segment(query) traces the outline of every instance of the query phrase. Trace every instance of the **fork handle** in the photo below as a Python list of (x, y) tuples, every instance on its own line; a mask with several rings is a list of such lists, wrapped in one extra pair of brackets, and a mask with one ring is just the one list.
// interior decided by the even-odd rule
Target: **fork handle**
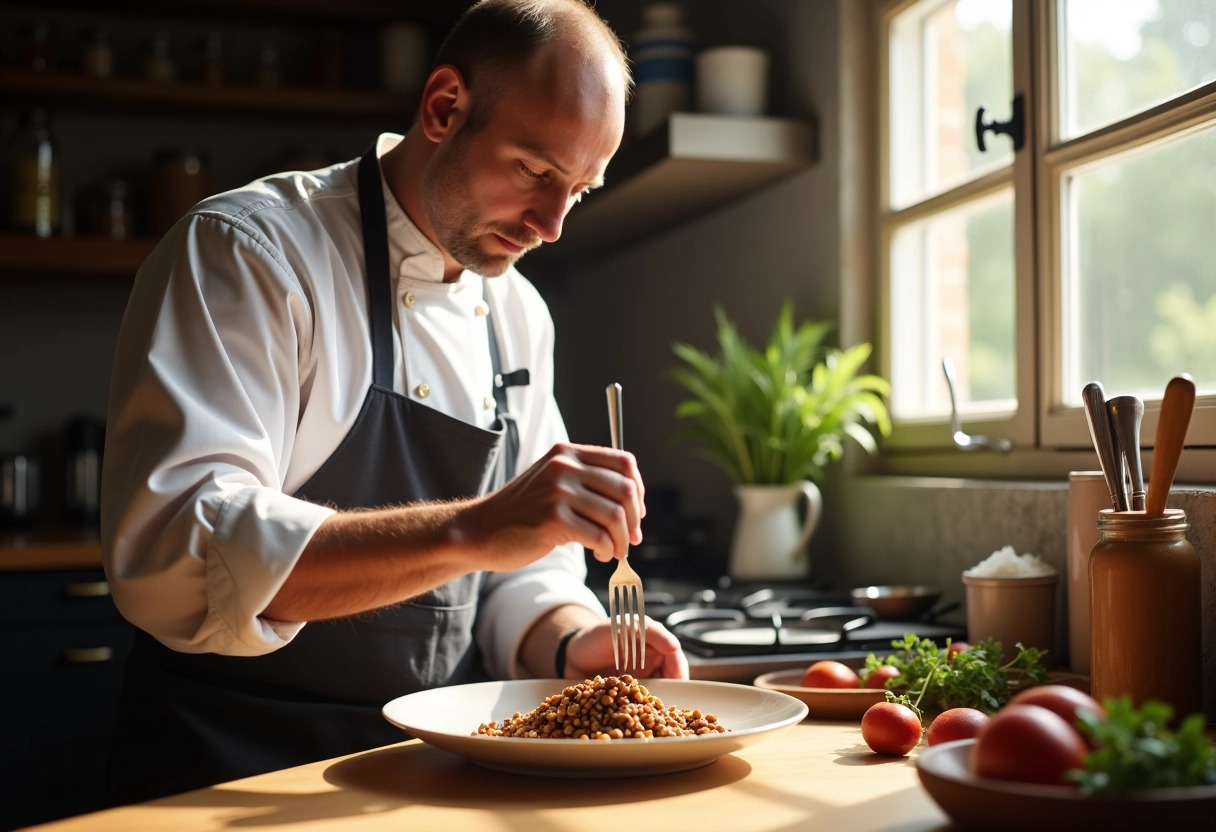
[(618, 383), (612, 383), (606, 389), (612, 447), (619, 450), (623, 448), (622, 403), (622, 386)]

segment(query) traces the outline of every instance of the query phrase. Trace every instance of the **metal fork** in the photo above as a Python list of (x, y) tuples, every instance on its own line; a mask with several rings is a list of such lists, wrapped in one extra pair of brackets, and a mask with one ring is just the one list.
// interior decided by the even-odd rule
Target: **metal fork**
[[(628, 563), (628, 553), (620, 559), (609, 583), (609, 609), (615, 668), (619, 671), (630, 667), (645, 668), (646, 631), (644, 598), (641, 579)], [(606, 388), (612, 445), (616, 449), (623, 449), (622, 404), (622, 386), (618, 383), (613, 383)]]

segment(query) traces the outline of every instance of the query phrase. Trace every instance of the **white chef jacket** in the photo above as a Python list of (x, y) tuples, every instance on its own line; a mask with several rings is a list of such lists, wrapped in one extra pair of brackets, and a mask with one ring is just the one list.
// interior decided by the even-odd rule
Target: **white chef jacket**
[[(116, 604), (125, 617), (174, 650), (235, 655), (266, 654), (291, 641), (304, 624), (275, 621), (262, 615), (319, 525), (334, 511), (292, 496), (332, 454), (351, 428), (371, 383), (372, 355), (354, 160), (318, 171), (282, 173), (203, 201), (170, 230), (138, 271), (117, 344), (108, 412), (101, 520), (103, 557)], [(382, 179), (389, 239), (394, 335), (394, 390), (442, 412), (486, 429), (495, 419), (486, 307), (494, 312), (504, 370), (529, 369), (530, 385), (508, 388), (509, 408), (520, 427), (519, 472), (568, 436), (552, 393), (554, 328), (545, 303), (530, 283), (514, 269), (488, 281), (466, 270), (456, 283), (443, 283), (443, 256), (407, 217)], [(580, 604), (604, 615), (603, 606), (585, 585), (586, 569), (581, 547), (568, 543), (521, 570), (486, 574), (475, 636), (494, 677), (519, 677), (518, 648), (535, 619), (559, 604)], [(384, 133), (376, 143), (381, 156), (403, 137)]]

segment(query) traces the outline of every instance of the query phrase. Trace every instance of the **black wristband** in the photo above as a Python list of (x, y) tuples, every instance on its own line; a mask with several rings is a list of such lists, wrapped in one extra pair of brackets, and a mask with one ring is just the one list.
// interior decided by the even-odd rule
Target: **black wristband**
[(565, 673), (566, 659), (568, 645), (571, 640), (579, 631), (577, 628), (569, 631), (563, 635), (558, 644), (555, 655), (555, 661), (556, 677), (560, 679), (564, 678)]

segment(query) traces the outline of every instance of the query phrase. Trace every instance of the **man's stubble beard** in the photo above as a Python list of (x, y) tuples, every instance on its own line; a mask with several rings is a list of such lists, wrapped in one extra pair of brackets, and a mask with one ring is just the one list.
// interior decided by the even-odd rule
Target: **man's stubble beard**
[[(466, 163), (470, 139), (461, 132), (444, 155), (438, 157), (423, 176), (421, 187), (424, 210), (440, 244), (462, 268), (487, 277), (501, 276), (529, 250), (540, 244), (533, 231), (525, 228), (509, 228), (499, 224), (483, 225), (477, 210)], [(525, 251), (515, 255), (489, 253), (482, 248), (482, 240), (487, 233), (499, 233), (513, 243), (525, 245)]]

